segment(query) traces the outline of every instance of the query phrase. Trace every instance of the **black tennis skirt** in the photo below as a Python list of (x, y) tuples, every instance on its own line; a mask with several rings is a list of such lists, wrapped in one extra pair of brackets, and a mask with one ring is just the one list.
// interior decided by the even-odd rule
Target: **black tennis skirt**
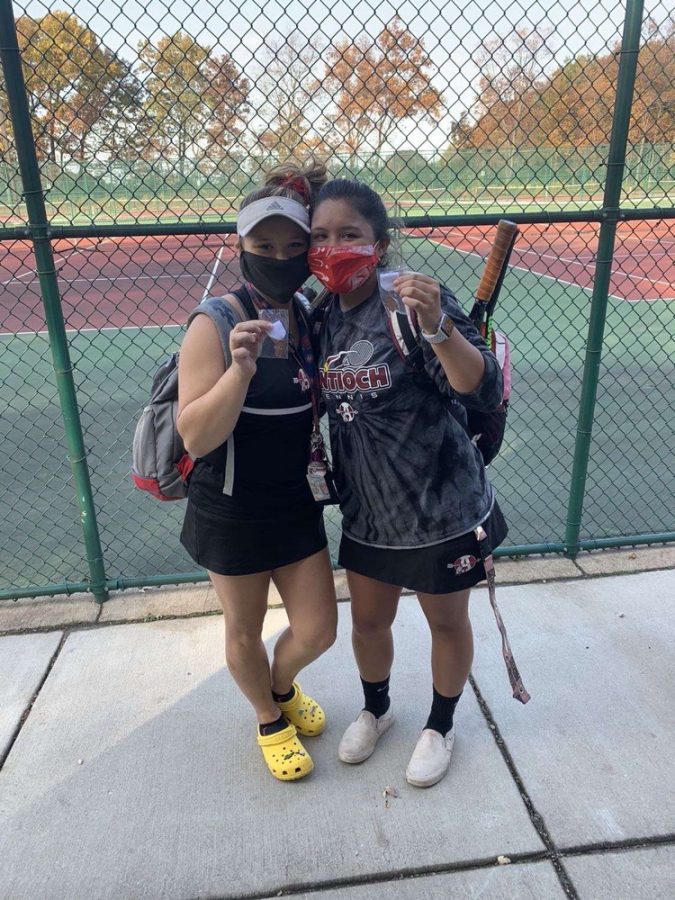
[[(432, 546), (410, 549), (384, 549), (361, 544), (343, 534), (339, 554), (339, 564), (346, 569), (382, 582), (402, 587), (412, 591), (433, 594), (444, 594), (467, 590), (484, 580), (486, 576), (475, 535), (472, 530), (466, 534)], [(496, 500), (491, 513), (483, 524), (493, 550), (502, 543), (508, 532), (508, 527)]]
[(252, 502), (243, 504), (222, 496), (222, 474), (218, 490), (217, 474), (209, 467), (201, 466), (198, 475), (199, 484), (190, 484), (186, 512), (180, 539), (182, 544), (195, 562), (209, 571), (224, 575), (247, 575), (276, 569), (297, 562), (322, 550), (327, 546), (322, 507), (318, 504), (308, 503), (266, 504)]

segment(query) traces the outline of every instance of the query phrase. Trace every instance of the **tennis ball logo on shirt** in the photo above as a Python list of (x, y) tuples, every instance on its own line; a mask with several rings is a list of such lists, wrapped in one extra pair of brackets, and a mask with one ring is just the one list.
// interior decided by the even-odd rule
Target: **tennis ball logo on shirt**
[(373, 344), (366, 340), (357, 340), (349, 350), (342, 351), (327, 358), (321, 372), (321, 381), (324, 392), (336, 394), (362, 392), (372, 392), (390, 388), (392, 383), (388, 364), (367, 366), (375, 351)]

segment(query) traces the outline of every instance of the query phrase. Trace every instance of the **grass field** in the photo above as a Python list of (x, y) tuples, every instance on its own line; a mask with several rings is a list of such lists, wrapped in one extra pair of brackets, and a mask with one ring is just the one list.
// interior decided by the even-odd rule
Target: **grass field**
[[(183, 509), (182, 503), (157, 503), (134, 489), (128, 475), (134, 423), (148, 395), (152, 374), (165, 354), (179, 346), (186, 315), (204, 295), (224, 292), (238, 278), (231, 241), (213, 237), (66, 243), (58, 247), (57, 259), (77, 388), (108, 578), (194, 571), (194, 566), (177, 541)], [(543, 251), (544, 232), (531, 232), (506, 278), (497, 319), (513, 345), (514, 382), (506, 444), (490, 472), (510, 524), (511, 545), (563, 539), (590, 301), (589, 261), (583, 256), (580, 242), (592, 253), (594, 235), (574, 231), (548, 233), (549, 261)], [(674, 529), (675, 487), (672, 477), (673, 419), (670, 406), (675, 384), (675, 313), (672, 259), (675, 248), (672, 231), (663, 229), (648, 245), (644, 231), (626, 233), (610, 303), (582, 536), (593, 537)], [(0, 473), (0, 537), (6, 562), (0, 588), (87, 579), (80, 528), (37, 287), (28, 254), (18, 244), (1, 246), (0, 369), (0, 435), (6, 462)], [(468, 306), (483, 263), (489, 231), (476, 230), (406, 238), (406, 255), (410, 267), (435, 274)], [(329, 512), (329, 530), (333, 551), (340, 531), (335, 510)], [(639, 263), (638, 244), (646, 249)], [(560, 240), (569, 248), (565, 258)]]

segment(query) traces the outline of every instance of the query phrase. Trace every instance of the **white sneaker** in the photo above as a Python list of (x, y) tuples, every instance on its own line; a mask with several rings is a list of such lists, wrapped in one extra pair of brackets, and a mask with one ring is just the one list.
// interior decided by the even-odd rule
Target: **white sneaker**
[(406, 780), (412, 785), (419, 787), (429, 787), (440, 781), (448, 770), (454, 742), (455, 732), (454, 726), (445, 737), (435, 730), (429, 729), (424, 729), (421, 734), (406, 770)]
[(339, 744), (338, 753), (339, 759), (343, 762), (351, 764), (361, 763), (371, 756), (379, 739), (389, 728), (394, 720), (391, 704), (386, 713), (378, 718), (366, 710), (362, 710), (358, 717), (346, 730)]

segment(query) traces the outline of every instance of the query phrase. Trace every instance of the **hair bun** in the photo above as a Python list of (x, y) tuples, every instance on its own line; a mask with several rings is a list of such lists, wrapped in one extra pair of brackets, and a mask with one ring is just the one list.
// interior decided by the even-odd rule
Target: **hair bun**
[(311, 157), (304, 165), (294, 160), (288, 160), (278, 165), (267, 174), (264, 185), (268, 187), (274, 187), (286, 190), (294, 194), (306, 205), (312, 206), (316, 195), (327, 180), (327, 169), (325, 165)]

